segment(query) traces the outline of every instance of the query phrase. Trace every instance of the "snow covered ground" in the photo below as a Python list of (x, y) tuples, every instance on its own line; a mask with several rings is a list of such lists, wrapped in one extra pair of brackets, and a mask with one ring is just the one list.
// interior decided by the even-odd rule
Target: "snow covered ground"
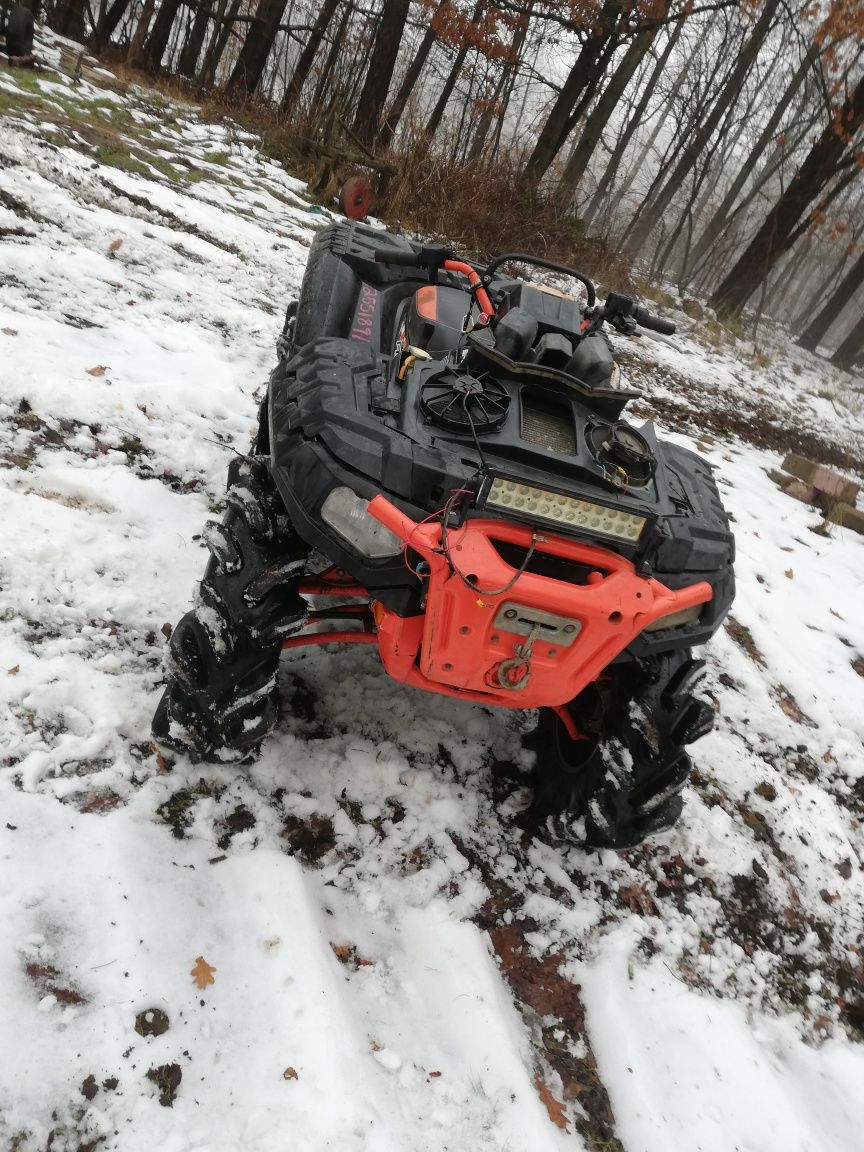
[[(143, 91), (126, 92), (0, 69), (0, 1148), (20, 1152), (274, 1150), (623, 1150), (627, 1152), (852, 1152), (862, 1147), (864, 1060), (864, 538), (834, 527), (824, 536), (818, 513), (780, 493), (766, 474), (803, 432), (860, 469), (864, 454), (863, 385), (800, 353), (774, 349), (771, 365), (748, 366), (732, 351), (695, 341), (693, 323), (672, 344), (628, 342), (625, 359), (672, 434), (698, 446), (716, 468), (737, 531), (739, 592), (732, 618), (706, 652), (720, 726), (694, 749), (697, 767), (678, 829), (630, 854), (561, 851), (522, 815), (529, 719), (415, 693), (386, 679), (371, 649), (305, 651), (284, 660), (285, 721), (252, 768), (212, 768), (161, 755), (149, 742), (149, 723), (159, 692), (164, 627), (187, 609), (206, 558), (198, 533), (220, 501), (230, 454), (246, 448), (287, 296), (298, 286), (310, 237), (324, 219), (297, 182), (260, 155), (252, 138)], [(190, 974), (201, 956), (215, 971), (202, 989)]]

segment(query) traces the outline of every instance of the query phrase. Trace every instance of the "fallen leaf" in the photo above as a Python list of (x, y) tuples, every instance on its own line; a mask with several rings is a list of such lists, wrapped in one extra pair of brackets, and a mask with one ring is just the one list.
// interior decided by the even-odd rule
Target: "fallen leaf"
[(554, 1097), (549, 1089), (542, 1080), (538, 1073), (534, 1080), (535, 1087), (542, 1102), (545, 1106), (550, 1119), (556, 1126), (565, 1131), (569, 1131), (567, 1118), (562, 1104)]
[(350, 959), (353, 950), (353, 946), (349, 944), (331, 944), (331, 947), (336, 956), (341, 960)]
[(210, 985), (215, 983), (214, 973), (217, 969), (211, 965), (201, 956), (197, 956), (195, 966), (190, 972), (196, 985), (199, 989), (203, 989)]
[(443, 1074), (439, 1071), (431, 1071), (428, 1073), (428, 1077), (433, 1078), (438, 1078)]
[(166, 768), (166, 762), (163, 755), (155, 743), (151, 742), (149, 746), (151, 752), (154, 756), (156, 760), (157, 766), (160, 771), (164, 771)]
[(122, 238), (118, 238), (110, 242), (108, 249), (109, 253), (113, 254), (117, 252), (122, 246), (123, 242)]
[(7, 674), (12, 676), (17, 675), (20, 669), (20, 665), (16, 664), (16, 665), (12, 667), (7, 670)]
[(657, 906), (647, 889), (647, 881), (640, 884), (619, 888), (619, 901), (634, 912), (638, 912), (646, 916), (653, 916), (660, 915)]
[(10, 336), (17, 336), (18, 331), (16, 330), (5, 326), (2, 330), (3, 334)]
[(284, 1070), (283, 1075), (283, 1079), (288, 1080), (299, 1080), (298, 1074), (293, 1067), (289, 1066)]
[(780, 546), (780, 550), (785, 552), (790, 553), (794, 551), (794, 548), (790, 546)]
[(845, 619), (839, 613), (834, 610), (829, 608), (829, 612), (835, 617), (844, 621), (845, 623)]
[(88, 374), (94, 377), (103, 377), (109, 369), (109, 366), (101, 365), (97, 365), (92, 368), (86, 370)]
[(794, 578), (794, 572), (792, 568), (785, 570), (784, 575), (790, 580)]

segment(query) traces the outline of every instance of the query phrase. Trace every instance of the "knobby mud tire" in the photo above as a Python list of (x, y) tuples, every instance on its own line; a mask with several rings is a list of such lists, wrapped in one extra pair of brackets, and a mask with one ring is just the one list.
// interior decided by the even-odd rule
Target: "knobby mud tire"
[(537, 752), (534, 783), (534, 810), (555, 838), (587, 847), (629, 848), (675, 825), (684, 806), (680, 794), (692, 767), (686, 747), (713, 727), (714, 709), (693, 693), (704, 666), (686, 651), (657, 656), (612, 674), (609, 680), (590, 687), (570, 707), (579, 729), (590, 738), (572, 741), (556, 712), (544, 708), (532, 742)]
[(152, 734), (161, 743), (189, 754), (195, 760), (229, 761), (253, 758), (278, 718), (277, 674), (282, 640), (303, 626), (308, 608), (298, 589), (306, 564), (307, 546), (293, 530), (273, 484), (265, 459), (237, 456), (229, 467), (226, 511), (220, 523), (208, 522), (203, 535), (211, 554), (194, 608), (173, 629), (167, 653), (167, 685), (154, 717)]

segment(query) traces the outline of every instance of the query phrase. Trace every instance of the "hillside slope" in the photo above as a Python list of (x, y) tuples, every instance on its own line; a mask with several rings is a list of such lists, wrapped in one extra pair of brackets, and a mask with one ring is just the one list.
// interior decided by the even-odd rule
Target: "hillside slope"
[[(149, 93), (0, 70), (0, 923), (0, 1148), (185, 1152), (337, 1148), (342, 1152), (623, 1149), (627, 1152), (854, 1152), (864, 1117), (864, 616), (861, 606), (864, 539), (836, 528), (823, 536), (817, 513), (779, 493), (766, 474), (781, 458), (766, 447), (806, 424), (824, 445), (864, 459), (864, 419), (854, 383), (778, 349), (772, 366), (757, 370), (684, 334), (670, 345), (627, 343), (629, 366), (666, 422), (714, 464), (737, 530), (739, 592), (732, 618), (705, 653), (720, 725), (699, 746), (681, 827), (632, 853), (561, 851), (523, 816), (530, 757), (521, 740), (532, 719), (415, 693), (386, 679), (371, 649), (305, 651), (284, 660), (285, 721), (254, 766), (235, 770), (164, 757), (150, 744), (149, 722), (159, 694), (164, 626), (186, 611), (206, 560), (199, 531), (220, 502), (231, 453), (246, 450), (287, 296), (298, 287), (313, 230), (328, 216), (244, 134)], [(214, 982), (198, 989), (190, 973), (203, 956)]]

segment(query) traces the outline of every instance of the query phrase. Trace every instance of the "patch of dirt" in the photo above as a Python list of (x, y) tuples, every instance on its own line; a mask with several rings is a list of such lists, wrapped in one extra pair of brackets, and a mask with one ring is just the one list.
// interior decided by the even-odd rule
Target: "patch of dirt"
[(159, 1103), (164, 1107), (172, 1107), (177, 1095), (177, 1091), (182, 1079), (182, 1071), (179, 1065), (175, 1063), (171, 1063), (151, 1068), (146, 1073), (147, 1078), (156, 1084), (159, 1090)]
[[(517, 999), (518, 1005), (532, 1027), (538, 1057), (560, 1077), (564, 1100), (576, 1104), (570, 1111), (570, 1118), (590, 1152), (625, 1152), (615, 1133), (615, 1120), (608, 1094), (600, 1078), (585, 1028), (585, 1011), (579, 995), (580, 988), (559, 974), (563, 956), (552, 953), (539, 959), (532, 955), (524, 933), (535, 925), (530, 921), (515, 920), (508, 925), (498, 925), (490, 930), (490, 937), (503, 975)], [(545, 1078), (538, 1072), (538, 1078), (545, 1083)], [(538, 1029), (541, 1043), (537, 1044)]]
[(80, 1006), (87, 1003), (86, 997), (75, 987), (73, 983), (51, 964), (30, 961), (25, 966), (25, 972), (42, 998), (51, 995), (60, 1003), (64, 1005)]
[(316, 813), (304, 820), (289, 813), (285, 818), (282, 835), (288, 842), (294, 854), (298, 856), (306, 863), (316, 864), (337, 845), (332, 822), (328, 817)]
[(199, 799), (206, 796), (218, 799), (222, 791), (219, 787), (201, 778), (196, 786), (181, 789), (174, 793), (155, 810), (162, 821), (171, 826), (173, 835), (179, 839), (185, 838), (186, 832), (192, 821), (192, 810)]
[(138, 1013), (135, 1018), (134, 1030), (142, 1037), (163, 1035), (169, 1028), (170, 1024), (167, 1014), (159, 1008), (144, 1010)]
[(241, 804), (236, 807), (229, 815), (219, 822), (220, 827), (225, 829), (217, 841), (218, 848), (224, 850), (229, 847), (234, 836), (239, 832), (251, 830), (256, 824), (255, 816), (246, 806)]
[(681, 397), (681, 401), (651, 395), (651, 385), (658, 372), (657, 365), (649, 365), (633, 354), (625, 351), (615, 354), (634, 384), (645, 388), (647, 395), (631, 406), (632, 413), (645, 417), (657, 416), (669, 429), (697, 436), (708, 432), (720, 438), (734, 436), (747, 443), (785, 455), (792, 451), (827, 465), (864, 476), (864, 461), (860, 454), (839, 444), (829, 436), (821, 437), (817, 430), (809, 431), (804, 421), (778, 419), (778, 411), (768, 398), (762, 399), (755, 392), (745, 407), (723, 405), (719, 391), (713, 397), (707, 384), (694, 380), (666, 366), (659, 371), (664, 384)]
[(765, 660), (755, 641), (749, 628), (741, 623), (733, 616), (729, 614), (724, 625), (725, 630), (736, 644), (743, 649), (750, 658), (763, 669), (767, 666)]

